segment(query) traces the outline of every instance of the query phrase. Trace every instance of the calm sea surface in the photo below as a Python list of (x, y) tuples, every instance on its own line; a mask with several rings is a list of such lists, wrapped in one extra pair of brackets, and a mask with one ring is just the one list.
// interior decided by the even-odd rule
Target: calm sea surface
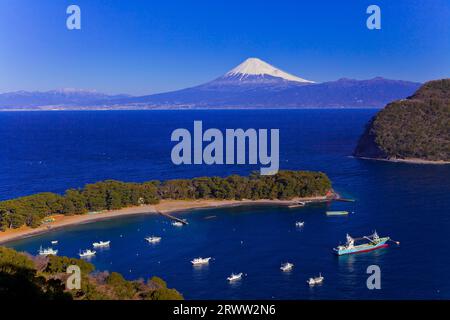
[[(66, 189), (105, 179), (141, 182), (154, 179), (185, 178), (207, 175), (247, 174), (260, 166), (174, 166), (170, 159), (170, 133), (177, 128), (192, 129), (194, 120), (202, 120), (204, 128), (280, 128), (280, 167), (284, 169), (319, 170), (327, 173), (333, 181), (334, 188), (345, 196), (357, 199), (355, 203), (318, 204), (298, 209), (271, 207), (247, 207), (201, 210), (179, 214), (190, 221), (190, 225), (177, 229), (162, 217), (142, 215), (76, 226), (8, 244), (16, 249), (36, 253), (40, 246), (49, 246), (51, 240), (59, 240), (59, 254), (73, 256), (96, 240), (111, 240), (111, 248), (99, 251), (91, 261), (100, 270), (119, 271), (128, 279), (145, 278), (155, 275), (160, 276), (190, 299), (450, 299), (450, 293), (450, 208), (450, 166), (413, 165), (359, 160), (350, 156), (364, 125), (377, 112), (373, 110), (350, 110), (252, 111), (146, 111), (0, 113), (0, 200), (46, 191), (62, 192)], [(382, 235), (388, 235), (402, 243), (378, 251), (351, 256), (337, 257), (332, 254), (332, 248), (344, 240), (347, 232), (356, 237), (369, 234), (375, 229)], [(376, 264), (381, 268), (381, 290), (367, 290), (367, 266)], [(189, 261), (197, 256), (211, 256), (215, 258), (207, 267), (193, 268)], [(305, 281), (320, 272), (326, 277), (323, 285), (310, 288)], [(347, 210), (355, 213), (347, 217), (326, 217), (325, 210)], [(225, 279), (233, 272), (243, 272), (246, 276), (239, 282), (230, 285)], [(164, 237), (159, 245), (149, 245), (143, 238), (150, 234)], [(280, 264), (287, 261), (296, 264), (291, 273), (281, 273)], [(302, 229), (294, 228), (297, 220), (306, 221)]]

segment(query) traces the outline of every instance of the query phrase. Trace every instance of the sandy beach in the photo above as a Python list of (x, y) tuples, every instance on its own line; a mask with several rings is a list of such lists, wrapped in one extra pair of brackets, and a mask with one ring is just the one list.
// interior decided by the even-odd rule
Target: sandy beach
[(313, 202), (319, 202), (332, 199), (324, 196), (322, 197), (298, 198), (287, 200), (272, 200), (268, 199), (254, 200), (161, 200), (160, 204), (152, 205), (146, 205), (130, 207), (117, 210), (105, 211), (99, 213), (68, 216), (60, 215), (51, 216), (56, 220), (36, 228), (32, 228), (25, 226), (15, 229), (10, 229), (4, 232), (0, 232), (0, 244), (15, 240), (31, 237), (65, 227), (81, 224), (94, 222), (102, 220), (117, 218), (141, 214), (164, 214), (187, 211), (204, 208), (213, 208), (248, 205), (271, 205), (288, 206), (297, 203), (298, 201)]

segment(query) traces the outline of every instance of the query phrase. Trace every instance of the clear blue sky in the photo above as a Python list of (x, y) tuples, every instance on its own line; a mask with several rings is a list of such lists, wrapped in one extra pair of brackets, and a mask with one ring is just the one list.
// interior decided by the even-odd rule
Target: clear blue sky
[[(0, 0), (0, 92), (19, 90), (47, 90), (66, 87), (89, 89), (112, 93), (146, 94), (188, 87), (216, 78), (248, 57), (258, 57), (284, 70), (304, 78), (321, 82), (345, 77), (363, 79), (379, 76), (390, 78), (419, 81), (448, 77), (450, 73), (450, 0), (375, 0), (305, 1), (301, 0), (251, 1), (239, 0), (207, 1), (133, 0)], [(71, 4), (80, 5), (82, 12), (82, 28), (79, 32), (66, 30), (66, 7)], [(382, 12), (382, 31), (371, 31), (366, 28), (366, 7), (371, 4), (380, 5)]]

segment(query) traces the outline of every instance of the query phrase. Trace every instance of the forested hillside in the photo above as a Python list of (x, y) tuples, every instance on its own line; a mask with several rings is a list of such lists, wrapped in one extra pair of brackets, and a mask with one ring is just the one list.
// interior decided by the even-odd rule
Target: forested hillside
[[(178, 300), (183, 299), (182, 295), (174, 289), (169, 289), (164, 281), (158, 277), (154, 277), (148, 280), (130, 281), (125, 280), (119, 273), (95, 272), (95, 267), (90, 263), (83, 260), (73, 258), (54, 256), (42, 257), (44, 256), (35, 257), (4, 247), (0, 247), (0, 299), (24, 299), (24, 301), (59, 300)], [(69, 276), (66, 272), (68, 265), (75, 265), (79, 267), (81, 272), (81, 289), (66, 290), (66, 281)]]
[(450, 79), (444, 79), (429, 82), (425, 84), (410, 98), (393, 102), (389, 104), (372, 119), (361, 138), (355, 151), (355, 155), (362, 157), (393, 159), (420, 159), (434, 161), (450, 161)]

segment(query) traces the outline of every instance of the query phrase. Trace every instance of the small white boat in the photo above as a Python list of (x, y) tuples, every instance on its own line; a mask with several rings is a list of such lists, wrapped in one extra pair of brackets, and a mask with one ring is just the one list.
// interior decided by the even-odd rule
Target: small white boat
[(303, 227), (305, 223), (306, 222), (301, 221), (297, 221), (295, 224), (296, 227)]
[(158, 243), (160, 242), (162, 238), (161, 237), (151, 236), (152, 237), (147, 237), (144, 239), (150, 243)]
[(59, 241), (55, 240), (50, 242), (52, 243), (50, 244), (55, 245), (59, 243), (57, 242)]
[(82, 257), (90, 257), (95, 255), (97, 251), (88, 249), (86, 250), (85, 250), (79, 253), (79, 256)]
[(282, 272), (287, 272), (292, 270), (294, 266), (294, 264), (288, 262), (283, 264), (282, 264), (280, 268), (280, 270), (284, 271)]
[(211, 257), (204, 258), (198, 257), (200, 258), (196, 258), (192, 260), (191, 259), (191, 263), (195, 266), (198, 265), (202, 265), (209, 264), (209, 262), (211, 259)]
[(321, 274), (320, 272), (319, 277), (310, 278), (307, 282), (310, 286), (313, 286), (317, 284), (321, 284), (323, 282), (324, 278)]
[(41, 246), (38, 252), (40, 254), (38, 255), (44, 256), (53, 255), (57, 255), (58, 251), (59, 250), (55, 250), (51, 248), (47, 248), (43, 249)]
[(178, 227), (182, 227), (183, 225), (183, 223), (178, 221), (174, 221), (173, 223), (172, 221), (172, 225)]
[(98, 242), (94, 242), (93, 245), (94, 248), (109, 247), (110, 243), (110, 241), (100, 241)]
[(226, 279), (230, 282), (237, 281), (241, 279), (243, 275), (243, 273), (241, 273), (235, 274), (233, 273)]

